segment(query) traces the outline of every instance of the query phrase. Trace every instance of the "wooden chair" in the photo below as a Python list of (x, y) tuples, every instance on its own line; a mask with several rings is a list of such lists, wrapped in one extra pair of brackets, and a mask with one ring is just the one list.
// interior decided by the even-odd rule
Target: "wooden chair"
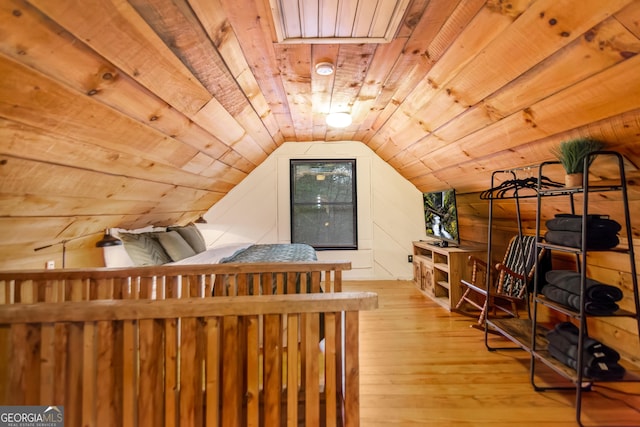
[[(488, 310), (496, 317), (499, 311), (505, 315), (518, 318), (519, 312), (518, 307), (522, 305), (534, 274), (535, 260), (535, 247), (536, 240), (535, 236), (517, 235), (510, 240), (503, 261), (495, 265), (495, 275), (496, 279), (490, 293), (490, 298), (487, 298), (486, 279), (488, 272), (487, 263), (473, 256), (469, 257), (472, 267), (471, 281), (461, 280), (461, 284), (465, 290), (454, 308), (458, 312), (471, 315), (472, 314), (461, 309), (466, 302), (481, 311), (477, 323), (472, 327), (484, 328), (484, 319)], [(543, 251), (538, 256), (543, 257)]]

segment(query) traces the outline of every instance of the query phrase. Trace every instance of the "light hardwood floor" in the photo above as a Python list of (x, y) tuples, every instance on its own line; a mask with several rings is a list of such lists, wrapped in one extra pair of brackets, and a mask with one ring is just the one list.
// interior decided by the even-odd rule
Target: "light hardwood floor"
[[(345, 282), (345, 291), (371, 291), (379, 294), (379, 309), (360, 313), (360, 363), (361, 425), (365, 427), (392, 426), (575, 426), (575, 393), (571, 391), (534, 391), (529, 379), (529, 354), (521, 350), (503, 350), (491, 352), (485, 348), (483, 332), (469, 327), (474, 322), (471, 318), (449, 312), (430, 300), (419, 292), (410, 281)], [(640, 383), (604, 383), (583, 394), (582, 422), (586, 426), (640, 426)], [(491, 338), (494, 345), (510, 343), (501, 338)], [(554, 373), (549, 378), (558, 378)]]

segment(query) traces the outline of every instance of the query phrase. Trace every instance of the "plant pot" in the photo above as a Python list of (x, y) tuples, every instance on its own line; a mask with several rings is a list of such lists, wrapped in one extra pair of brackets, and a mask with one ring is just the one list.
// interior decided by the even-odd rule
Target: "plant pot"
[(583, 183), (583, 173), (575, 173), (571, 174), (566, 174), (565, 177), (565, 186), (569, 188), (582, 187)]

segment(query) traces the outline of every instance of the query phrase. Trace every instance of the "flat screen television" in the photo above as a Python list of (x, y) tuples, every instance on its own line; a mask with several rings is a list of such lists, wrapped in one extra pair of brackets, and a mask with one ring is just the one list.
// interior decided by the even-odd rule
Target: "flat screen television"
[(457, 216), (456, 196), (454, 188), (442, 191), (423, 193), (423, 198), (425, 226), (427, 237), (435, 239), (435, 244), (442, 246), (458, 246), (459, 242), (458, 215)]

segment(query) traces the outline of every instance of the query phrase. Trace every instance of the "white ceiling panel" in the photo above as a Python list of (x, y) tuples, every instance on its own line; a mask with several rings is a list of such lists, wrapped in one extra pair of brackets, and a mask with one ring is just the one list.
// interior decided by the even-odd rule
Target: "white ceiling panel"
[(277, 36), (280, 43), (382, 43), (389, 42), (395, 35), (410, 0), (269, 0)]

